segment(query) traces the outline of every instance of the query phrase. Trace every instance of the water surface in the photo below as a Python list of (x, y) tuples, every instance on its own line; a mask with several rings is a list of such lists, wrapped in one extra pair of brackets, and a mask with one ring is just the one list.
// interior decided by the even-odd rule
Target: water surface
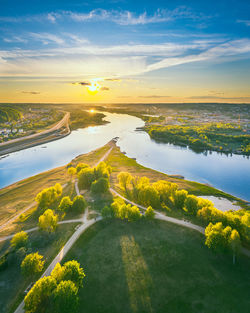
[(13, 153), (4, 158), (0, 159), (0, 188), (22, 179), (67, 163), (73, 158), (80, 154), (89, 152), (106, 144), (108, 141), (117, 136), (120, 137), (117, 144), (121, 147), (121, 151), (125, 151), (129, 157), (137, 158), (138, 163), (156, 170), (169, 174), (178, 174), (182, 175), (187, 179), (209, 184), (226, 192), (250, 201), (250, 161), (245, 157), (237, 155), (228, 156), (215, 152), (204, 154), (198, 154), (186, 148), (182, 148), (170, 144), (158, 143), (150, 139), (148, 133), (135, 131), (136, 127), (142, 127), (145, 123), (140, 119), (133, 116), (105, 112), (106, 117), (105, 119), (111, 123), (104, 125), (85, 128), (74, 131), (68, 136), (52, 142)]

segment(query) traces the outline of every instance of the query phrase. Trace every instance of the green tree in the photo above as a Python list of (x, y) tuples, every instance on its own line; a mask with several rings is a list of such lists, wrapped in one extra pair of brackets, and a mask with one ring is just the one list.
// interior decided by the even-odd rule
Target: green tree
[(11, 247), (15, 249), (20, 249), (18, 248), (23, 247), (27, 246), (28, 240), (28, 236), (26, 232), (25, 231), (21, 231), (21, 232), (16, 233), (12, 239), (11, 242)]
[(150, 206), (149, 206), (145, 212), (145, 215), (144, 215), (146, 219), (151, 220), (153, 220), (155, 216), (155, 212), (153, 208)]
[(188, 195), (186, 198), (185, 203), (184, 205), (187, 212), (193, 215), (196, 215), (198, 210), (198, 198), (196, 196), (192, 195)]
[(177, 209), (183, 209), (185, 201), (187, 197), (188, 193), (186, 190), (177, 190), (174, 194), (173, 199), (174, 197), (174, 204)]
[(78, 177), (78, 183), (79, 189), (89, 189), (92, 183), (95, 179), (95, 176), (94, 169), (87, 167), (88, 168), (84, 168), (79, 172)]
[(105, 178), (109, 179), (109, 178), (111, 171), (111, 167), (109, 166), (104, 162), (100, 162), (94, 169), (95, 174), (95, 178), (98, 179), (102, 177)]
[(71, 182), (74, 175), (75, 175), (77, 170), (75, 169), (77, 168), (71, 167), (68, 168), (68, 173), (70, 176), (71, 178)]
[(51, 309), (52, 311), (52, 295), (57, 285), (55, 278), (51, 277), (52, 276), (48, 276), (42, 278), (38, 280), (28, 293), (25, 298), (24, 300), (25, 304), (25, 312), (28, 313), (45, 313), (50, 312)]
[(114, 212), (112, 208), (113, 207), (108, 206), (104, 206), (101, 212), (102, 217), (105, 218), (113, 218), (114, 216)]
[(127, 195), (128, 193), (128, 188), (130, 183), (132, 179), (132, 177), (130, 173), (126, 172), (120, 172), (117, 177), (118, 177), (119, 184), (122, 189), (126, 192)]
[(140, 219), (141, 218), (141, 214), (139, 208), (136, 206), (132, 206), (131, 208), (131, 205), (128, 209), (127, 216), (129, 222), (134, 222)]
[(84, 280), (85, 275), (83, 270), (78, 262), (74, 260), (66, 262), (62, 267), (59, 262), (57, 264), (53, 270), (51, 274), (51, 276), (55, 278), (58, 283), (68, 280), (73, 281), (77, 288), (78, 288), (82, 287), (83, 283), (83, 278)]
[(206, 228), (205, 230), (205, 234), (206, 238), (205, 245), (206, 245), (215, 252), (224, 252), (228, 247), (228, 236), (231, 232), (231, 228), (229, 227), (224, 228), (222, 223), (218, 223), (214, 224), (210, 223)]
[(87, 164), (83, 163), (78, 163), (76, 167), (76, 170), (78, 174), (82, 169), (89, 167)]
[(51, 209), (47, 209), (39, 218), (39, 222), (38, 225), (40, 229), (46, 231), (50, 233), (55, 231), (55, 230), (57, 226), (58, 217)]
[(138, 199), (141, 204), (147, 207), (149, 206), (158, 207), (159, 207), (160, 203), (160, 199), (158, 191), (152, 186), (148, 185), (147, 185), (139, 191)]
[(53, 298), (54, 306), (53, 311), (57, 313), (75, 313), (78, 311), (78, 307), (79, 301), (77, 294), (78, 293), (78, 289), (72, 281), (68, 280), (69, 281), (61, 281), (53, 292)]
[(109, 182), (107, 178), (102, 177), (92, 183), (91, 188), (91, 192), (98, 194), (102, 193), (106, 193), (109, 189), (110, 185), (109, 186)]
[(42, 271), (44, 266), (43, 256), (38, 254), (39, 253), (31, 253), (33, 254), (28, 254), (24, 259), (21, 264), (21, 270), (24, 275), (30, 277), (28, 276), (33, 276)]
[(60, 211), (65, 212), (69, 211), (72, 206), (72, 200), (71, 202), (70, 197), (66, 196), (62, 198), (58, 208)]
[(87, 204), (83, 196), (81, 195), (76, 195), (78, 196), (74, 197), (72, 205), (72, 211), (77, 213), (81, 213), (84, 212), (85, 208), (86, 208)]
[(229, 242), (231, 248), (233, 253), (233, 264), (235, 264), (235, 260), (236, 254), (238, 254), (239, 251), (241, 246), (241, 242), (239, 232), (238, 234), (237, 230), (233, 229), (230, 235)]
[(38, 193), (35, 199), (37, 201), (38, 205), (40, 208), (44, 208), (47, 206), (51, 205), (57, 198), (61, 196), (62, 192), (62, 187), (58, 182), (55, 186), (47, 188)]

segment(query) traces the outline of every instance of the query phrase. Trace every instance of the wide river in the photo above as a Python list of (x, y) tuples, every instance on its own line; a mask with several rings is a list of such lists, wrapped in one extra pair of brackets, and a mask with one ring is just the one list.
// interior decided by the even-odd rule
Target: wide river
[(250, 201), (250, 159), (238, 155), (228, 156), (214, 152), (205, 154), (198, 154), (186, 148), (182, 148), (173, 145), (157, 143), (151, 139), (147, 133), (135, 131), (136, 127), (142, 127), (145, 123), (140, 119), (130, 115), (107, 113), (105, 111), (106, 118), (105, 119), (111, 123), (104, 125), (85, 128), (74, 131), (68, 136), (58, 140), (38, 146), (12, 153), (0, 159), (0, 188), (22, 179), (67, 163), (73, 158), (80, 154), (87, 153), (105, 144), (114, 137), (119, 137), (117, 145), (131, 157), (136, 158), (139, 163), (147, 167), (169, 174), (178, 174), (183, 175), (186, 179), (209, 184), (224, 191), (246, 200)]

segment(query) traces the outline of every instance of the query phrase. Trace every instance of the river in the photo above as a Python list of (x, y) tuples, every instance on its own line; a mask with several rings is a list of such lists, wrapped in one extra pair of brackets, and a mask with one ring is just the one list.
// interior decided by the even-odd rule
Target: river
[(111, 123), (104, 125), (85, 128), (72, 131), (70, 135), (61, 139), (48, 143), (16, 152), (6, 156), (0, 159), (0, 188), (20, 180), (61, 165), (67, 164), (72, 159), (80, 154), (87, 153), (106, 144), (108, 141), (117, 136), (119, 137), (118, 146), (130, 157), (136, 158), (139, 163), (147, 167), (169, 174), (176, 174), (183, 175), (186, 179), (206, 183), (245, 200), (250, 201), (250, 160), (245, 157), (238, 155), (228, 156), (214, 152), (204, 154), (200, 153), (198, 154), (187, 148), (183, 148), (169, 144), (157, 143), (151, 139), (147, 133), (136, 131), (136, 127), (142, 127), (145, 123), (140, 119), (130, 115), (110, 113), (105, 112), (105, 119)]

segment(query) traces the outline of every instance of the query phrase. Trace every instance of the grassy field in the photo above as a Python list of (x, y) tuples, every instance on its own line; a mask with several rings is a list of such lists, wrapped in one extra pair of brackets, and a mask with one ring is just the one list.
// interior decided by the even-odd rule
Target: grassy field
[(80, 291), (80, 312), (110, 313), (115, 312), (126, 313), (133, 312), (147, 312), (210, 313), (249, 312), (249, 293), (250, 273), (249, 260), (242, 256), (234, 266), (230, 256), (216, 256), (203, 245), (204, 236), (196, 232), (161, 221), (130, 223), (116, 220), (108, 222), (104, 221), (93, 226), (83, 234), (68, 254), (65, 261), (75, 259), (79, 261), (84, 269), (86, 276), (84, 286)]
[[(0, 312), (2, 313), (13, 312), (16, 306), (20, 303), (24, 296), (24, 291), (27, 287), (30, 284), (31, 280), (23, 277), (21, 273), (20, 266), (21, 260), (16, 258), (14, 253), (8, 260), (8, 267), (2, 271), (0, 271)], [(59, 225), (55, 233), (51, 235), (44, 234), (37, 231), (29, 234), (29, 247), (32, 252), (38, 252), (45, 257), (46, 262), (45, 264), (45, 268), (48, 266), (59, 251), (73, 233), (77, 224), (77, 223)], [(0, 249), (0, 253), (5, 250), (9, 247), (10, 243), (8, 240), (1, 244)]]

